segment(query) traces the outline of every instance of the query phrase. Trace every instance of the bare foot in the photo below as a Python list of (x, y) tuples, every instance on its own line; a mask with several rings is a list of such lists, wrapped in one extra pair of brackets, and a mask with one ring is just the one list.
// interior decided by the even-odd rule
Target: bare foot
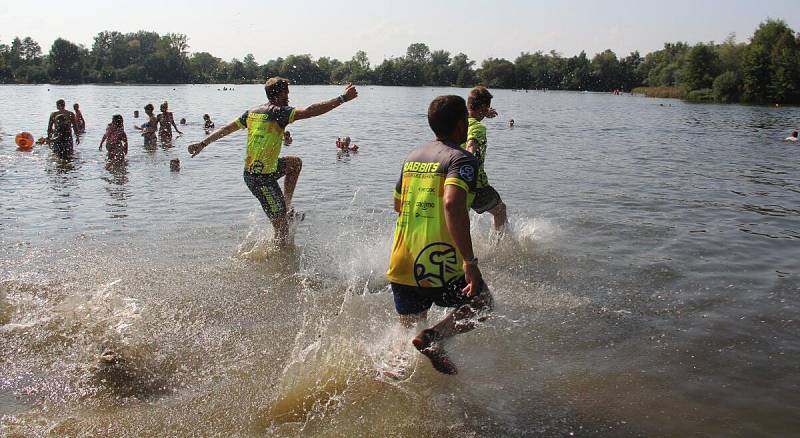
[(452, 363), (444, 350), (438, 341), (438, 336), (434, 330), (430, 329), (422, 330), (419, 335), (412, 340), (413, 346), (429, 359), (436, 370), (442, 373), (452, 375), (457, 373), (457, 367)]

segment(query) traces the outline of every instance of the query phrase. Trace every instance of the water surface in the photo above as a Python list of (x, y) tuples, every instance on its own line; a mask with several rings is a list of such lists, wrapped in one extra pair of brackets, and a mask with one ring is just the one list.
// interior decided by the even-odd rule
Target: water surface
[[(391, 194), (405, 153), (432, 137), (424, 114), (434, 95), (468, 92), (458, 89), (362, 87), (357, 100), (321, 117), (289, 126), (295, 142), (283, 152), (303, 157), (304, 166), (294, 203), (307, 217), (296, 229), (296, 250), (282, 255), (270, 249), (271, 227), (241, 178), (245, 133), (230, 135), (190, 160), (185, 146), (202, 138), (202, 115), (208, 112), (219, 127), (265, 99), (261, 86), (237, 86), (230, 92), (214, 86), (5, 86), (0, 89), (0, 214), (0, 430), (4, 434), (157, 436), (161, 435), (482, 436), (680, 436), (691, 434), (718, 436), (789, 435), (800, 432), (798, 309), (800, 302), (800, 147), (780, 142), (800, 119), (799, 109), (687, 104), (678, 101), (584, 93), (493, 91), (500, 117), (488, 121), (488, 177), (510, 208), (511, 232), (499, 241), (492, 235), (490, 217), (472, 215), (476, 251), (497, 303), (497, 316), (477, 331), (453, 339), (449, 348), (461, 372), (455, 377), (440, 375), (423, 359), (412, 365), (413, 375), (399, 383), (376, 378), (387, 351), (404, 346), (409, 334), (399, 331), (385, 277), (394, 220)], [(80, 102), (89, 129), (73, 161), (58, 161), (45, 148), (16, 152), (12, 136), (23, 130), (42, 136), (57, 98)], [(133, 110), (164, 101), (189, 123), (173, 147), (144, 148), (134, 128)], [(105, 126), (116, 112), (123, 115), (132, 147), (126, 163), (110, 167), (97, 147)], [(292, 87), (291, 102), (303, 106), (338, 95), (340, 87)], [(361, 147), (359, 154), (336, 156), (335, 138), (348, 135)], [(170, 173), (169, 160), (180, 157), (183, 170)], [(118, 359), (114, 366), (102, 361), (111, 353)]]

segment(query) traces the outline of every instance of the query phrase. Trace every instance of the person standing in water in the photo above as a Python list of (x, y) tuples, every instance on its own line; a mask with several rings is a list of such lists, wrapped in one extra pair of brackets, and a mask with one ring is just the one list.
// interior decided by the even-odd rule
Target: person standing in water
[[(281, 76), (268, 79), (264, 87), (269, 102), (244, 112), (239, 118), (215, 131), (199, 143), (188, 145), (188, 151), (193, 158), (211, 143), (241, 129), (247, 129), (248, 135), (243, 177), (246, 184), (254, 196), (259, 200), (264, 211), (271, 221), (275, 231), (275, 242), (280, 248), (290, 245), (289, 232), (289, 220), (293, 216), (292, 197), (302, 166), (302, 160), (295, 156), (279, 157), (284, 140), (286, 126), (296, 121), (321, 115), (357, 97), (357, 89), (349, 83), (343, 94), (333, 99), (314, 104), (304, 109), (289, 106), (289, 81)], [(282, 192), (277, 180), (284, 176), (284, 189)]]
[(470, 236), (469, 203), (473, 195), (479, 168), (478, 159), (460, 147), (467, 140), (468, 114), (464, 99), (458, 96), (439, 96), (429, 105), (428, 122), (436, 137), (434, 142), (417, 147), (405, 158), (401, 176), (394, 190), (394, 209), (398, 214), (387, 276), (390, 282), (396, 310), (404, 327), (411, 328), (424, 319), (432, 305), (456, 308), (441, 321), (431, 328), (420, 331), (412, 341), (416, 349), (429, 358), (435, 369), (446, 374), (457, 374), (457, 368), (449, 359), (442, 344), (445, 338), (474, 329), (477, 321), (485, 319), (492, 306), (492, 296), (482, 279)]
[(157, 117), (159, 138), (162, 144), (169, 145), (172, 141), (172, 129), (173, 127), (178, 134), (182, 134), (175, 123), (173, 113), (168, 111), (168, 102), (164, 101), (160, 107), (161, 112)]
[(59, 98), (56, 102), (57, 111), (50, 114), (47, 130), (47, 137), (56, 153), (61, 156), (66, 156), (72, 153), (74, 149), (73, 142), (72, 132), (74, 132), (75, 144), (80, 144), (80, 132), (77, 125), (75, 115), (71, 112), (65, 109), (65, 101)]
[(54, 119), (52, 131), (49, 133), (48, 141), (54, 153), (61, 159), (70, 159), (74, 151), (73, 142), (71, 131), (74, 126), (74, 122), (67, 114), (57, 114)]
[(85, 133), (86, 127), (86, 123), (82, 113), (79, 108), (79, 104), (75, 103), (73, 106), (75, 117), (76, 125), (78, 130), (81, 134)]
[(156, 116), (154, 114), (154, 107), (152, 104), (148, 104), (144, 107), (145, 113), (149, 119), (140, 127), (135, 125), (134, 128), (138, 130), (142, 131), (142, 136), (144, 139), (144, 147), (154, 147), (156, 144), (156, 133), (158, 121)]
[(467, 142), (461, 146), (475, 155), (479, 163), (479, 168), (475, 192), (475, 198), (471, 208), (477, 213), (481, 214), (488, 211), (494, 218), (494, 226), (496, 230), (502, 231), (507, 223), (507, 209), (499, 194), (489, 183), (488, 178), (484, 169), (487, 147), (486, 127), (481, 121), (487, 117), (493, 117), (497, 114), (491, 106), (492, 96), (488, 89), (481, 85), (472, 89), (468, 97), (467, 104), (469, 113)]
[(128, 140), (124, 128), (122, 115), (114, 115), (111, 122), (108, 126), (106, 131), (100, 142), (99, 150), (101, 151), (105, 142), (108, 153), (108, 159), (117, 161), (122, 159), (128, 154)]

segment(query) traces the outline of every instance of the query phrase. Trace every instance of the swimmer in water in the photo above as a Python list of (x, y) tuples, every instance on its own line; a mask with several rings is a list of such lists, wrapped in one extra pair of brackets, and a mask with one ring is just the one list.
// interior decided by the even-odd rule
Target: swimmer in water
[(798, 131), (796, 130), (794, 130), (789, 137), (786, 138), (785, 141), (790, 142), (798, 142)]
[(208, 113), (203, 115), (204, 123), (204, 128), (206, 131), (210, 131), (210, 130), (215, 128), (215, 124), (214, 123), (211, 119)]
[(163, 145), (171, 145), (172, 139), (172, 129), (173, 127), (178, 134), (182, 134), (175, 123), (173, 113), (168, 111), (168, 102), (165, 101), (160, 107), (161, 113), (157, 116), (159, 137)]
[(106, 131), (100, 142), (99, 150), (102, 150), (104, 142), (106, 144), (107, 152), (107, 156), (109, 160), (121, 160), (128, 154), (128, 140), (124, 128), (123, 119), (122, 115), (113, 115), (111, 122), (107, 127)]
[(179, 123), (182, 125), (186, 125), (187, 122), (185, 118), (181, 118)]
[(459, 96), (439, 96), (429, 105), (428, 122), (436, 137), (435, 141), (418, 147), (408, 154), (402, 166), (402, 174), (394, 189), (394, 209), (398, 214), (387, 275), (401, 325), (409, 329), (426, 319), (428, 311), (434, 304), (455, 309), (433, 327), (421, 331), (411, 340), (414, 347), (429, 359), (436, 370), (445, 374), (457, 374), (457, 369), (448, 356), (442, 344), (447, 338), (470, 331), (481, 321), (485, 320), (492, 307), (492, 297), (483, 280), (473, 248), (470, 230), (468, 198), (476, 186), (479, 164), (475, 156), (461, 147), (468, 135), (468, 111), (464, 99)]
[[(48, 141), (53, 145), (53, 149), (57, 154), (66, 156), (73, 152), (73, 138), (70, 131), (74, 132), (75, 136), (75, 144), (80, 144), (80, 132), (77, 125), (75, 115), (71, 112), (65, 109), (65, 102), (62, 98), (56, 101), (57, 111), (51, 113), (48, 123), (47, 132)], [(56, 131), (56, 118), (62, 116), (59, 127), (60, 131)]]
[(74, 121), (69, 115), (61, 113), (54, 117), (52, 130), (49, 131), (48, 141), (54, 153), (61, 159), (67, 159), (71, 157), (74, 151), (72, 132), (74, 128)]
[(141, 127), (137, 126), (134, 126), (135, 129), (142, 131), (142, 136), (144, 139), (144, 147), (152, 147), (156, 145), (156, 133), (158, 121), (156, 116), (154, 114), (154, 107), (152, 104), (148, 104), (144, 107), (145, 113), (149, 119)]
[(75, 119), (78, 130), (81, 134), (85, 133), (86, 127), (86, 123), (82, 113), (79, 108), (79, 104), (75, 103), (73, 106), (75, 117)]
[[(244, 163), (244, 181), (253, 194), (259, 201), (275, 230), (275, 241), (278, 247), (284, 248), (292, 244), (289, 235), (289, 222), (294, 218), (294, 211), (291, 204), (293, 195), (302, 167), (302, 160), (295, 156), (279, 157), (285, 138), (285, 127), (294, 122), (322, 115), (358, 97), (357, 89), (349, 83), (346, 87), (343, 94), (333, 99), (317, 103), (303, 109), (289, 106), (289, 81), (281, 77), (273, 77), (266, 81), (265, 90), (268, 100), (265, 104), (244, 112), (239, 118), (219, 129), (201, 141), (188, 146), (188, 152), (194, 157), (211, 143), (241, 129), (247, 129), (248, 136), (246, 157)], [(285, 176), (283, 192), (277, 181)]]
[(514, 119), (510, 119), (508, 123), (509, 124), (509, 128), (513, 128), (515, 124), (515, 123)]

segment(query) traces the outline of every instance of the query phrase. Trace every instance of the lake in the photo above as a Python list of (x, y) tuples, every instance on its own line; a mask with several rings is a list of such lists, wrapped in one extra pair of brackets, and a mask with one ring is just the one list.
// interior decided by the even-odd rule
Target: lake
[[(150, 86), (0, 86), (0, 313), (0, 434), (12, 436), (571, 436), (785, 436), (800, 433), (800, 146), (782, 141), (800, 121), (800, 108), (698, 104), (611, 94), (493, 90), (498, 117), (488, 121), (487, 175), (510, 209), (510, 230), (502, 239), (492, 233), (491, 217), (471, 215), (475, 251), (496, 301), (495, 316), (478, 329), (447, 344), (460, 374), (445, 377), (407, 348), (410, 335), (399, 328), (385, 277), (394, 223), (392, 192), (406, 153), (433, 137), (425, 119), (428, 103), (439, 94), (468, 94), (466, 89), (359, 87), (359, 98), (321, 117), (289, 125), (295, 142), (282, 150), (305, 161), (293, 204), (307, 215), (295, 228), (295, 249), (281, 254), (271, 248), (272, 227), (241, 179), (246, 135), (238, 131), (190, 159), (185, 146), (203, 138), (202, 115), (208, 112), (219, 127), (266, 100), (262, 86), (238, 85), (225, 92), (220, 85)], [(45, 146), (17, 152), (13, 136), (22, 130), (41, 137), (58, 98), (80, 103), (88, 129), (72, 161), (58, 161)], [(172, 147), (143, 148), (132, 111), (166, 100), (176, 117), (189, 120)], [(122, 114), (131, 144), (126, 163), (110, 167), (97, 147), (112, 114)], [(291, 103), (301, 107), (340, 95), (342, 87), (299, 86), (291, 88)], [(392, 349), (406, 353), (410, 376), (400, 381), (378, 377)], [(361, 147), (357, 154), (337, 155), (335, 139), (347, 135)], [(179, 157), (181, 172), (171, 172), (169, 161)], [(430, 322), (445, 315), (437, 309)]]

